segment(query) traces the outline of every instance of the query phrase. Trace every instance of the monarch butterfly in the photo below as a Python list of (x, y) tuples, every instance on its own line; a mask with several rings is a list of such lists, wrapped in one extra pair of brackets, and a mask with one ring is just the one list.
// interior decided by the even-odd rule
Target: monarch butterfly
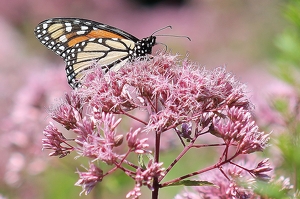
[(90, 20), (73, 18), (52, 18), (42, 22), (35, 28), (34, 32), (38, 40), (45, 46), (53, 51), (64, 59), (66, 63), (66, 68), (65, 68), (69, 85), (74, 89), (80, 85), (80, 80), (84, 77), (84, 72), (90, 68), (95, 63), (102, 68), (104, 72), (111, 70), (118, 70), (128, 61), (130, 61), (134, 58), (146, 55), (147, 54), (151, 54), (152, 48), (156, 43), (156, 37), (152, 35), (141, 40), (126, 32), (117, 28), (104, 24)]

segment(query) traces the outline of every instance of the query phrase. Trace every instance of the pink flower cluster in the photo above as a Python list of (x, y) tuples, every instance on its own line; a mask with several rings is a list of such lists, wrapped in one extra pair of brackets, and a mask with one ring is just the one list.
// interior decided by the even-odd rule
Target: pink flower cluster
[[(162, 179), (189, 149), (194, 147), (202, 148), (194, 142), (202, 135), (210, 133), (222, 139), (223, 143), (218, 144), (225, 147), (220, 161), (205, 171), (220, 168), (225, 164), (235, 164), (232, 160), (240, 155), (261, 151), (267, 146), (269, 135), (259, 131), (251, 117), (251, 105), (247, 98), (244, 85), (237, 81), (231, 74), (226, 72), (223, 66), (210, 71), (186, 60), (181, 61), (175, 56), (161, 54), (156, 56), (140, 59), (127, 64), (117, 72), (111, 71), (105, 74), (98, 67), (88, 72), (81, 83), (81, 87), (65, 97), (62, 101), (52, 108), (50, 114), (52, 118), (66, 129), (72, 131), (75, 137), (68, 138), (51, 123), (44, 130), (43, 148), (53, 150), (49, 155), (63, 157), (75, 150), (80, 157), (88, 157), (94, 162), (103, 162), (114, 167), (106, 173), (99, 168), (98, 164), (91, 163), (88, 172), (78, 172), (80, 179), (75, 185), (82, 186), (83, 190), (87, 193), (108, 174), (120, 169), (135, 181), (136, 187), (126, 195), (128, 197), (137, 198), (141, 195), (140, 186), (146, 186), (154, 193), (158, 193), (158, 189), (204, 171), (200, 170), (192, 174), (161, 184)], [(160, 145), (163, 141), (161, 135), (170, 130), (174, 131), (174, 137), (178, 136), (184, 147), (183, 151), (166, 170), (162, 168), (162, 164), (159, 160)], [(153, 151), (154, 157), (149, 159), (148, 164), (135, 163), (129, 160), (129, 154), (151, 154)], [(263, 169), (259, 166), (253, 176), (267, 178), (264, 174), (269, 168)], [(122, 130), (121, 125), (125, 119), (140, 124), (133, 126), (126, 122), (129, 130)], [(148, 144), (149, 139), (155, 139), (153, 148)], [(229, 153), (229, 147), (235, 148), (235, 153)], [(125, 148), (123, 142), (127, 143)]]
[(153, 177), (163, 177), (164, 175), (164, 170), (162, 167), (161, 169), (162, 163), (155, 163), (151, 160), (150, 160), (147, 166), (147, 169), (138, 168), (135, 177), (135, 185), (134, 189), (127, 194), (126, 197), (127, 198), (131, 197), (135, 199), (139, 198), (139, 197), (141, 194), (141, 188), (143, 185), (148, 187), (152, 192), (154, 189), (152, 185)]
[(266, 147), (269, 140), (269, 134), (265, 134), (258, 131), (258, 127), (255, 123), (251, 118), (251, 113), (247, 110), (242, 107), (238, 108), (239, 107), (234, 107), (230, 108), (226, 107), (223, 111), (221, 116), (213, 117), (213, 130), (214, 128), (213, 134), (217, 136), (222, 138), (226, 143), (237, 144), (237, 153), (248, 154), (257, 151), (262, 151)]

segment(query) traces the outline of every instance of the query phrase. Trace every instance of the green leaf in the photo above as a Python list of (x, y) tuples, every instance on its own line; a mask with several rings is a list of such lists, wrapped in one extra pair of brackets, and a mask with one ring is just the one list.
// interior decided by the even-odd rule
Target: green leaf
[(187, 186), (217, 186), (212, 183), (207, 181), (191, 180), (183, 180), (181, 181), (177, 182), (167, 185), (170, 186), (178, 186), (182, 185)]
[(143, 169), (146, 169), (146, 166), (144, 161), (143, 154), (139, 154), (138, 157), (138, 162), (139, 166)]
[[(144, 157), (145, 155), (143, 154), (139, 154), (138, 157), (138, 163), (140, 167), (141, 165), (141, 168), (146, 169), (147, 168), (145, 162)], [(148, 159), (148, 160), (152, 160), (153, 162), (154, 159), (152, 155), (150, 154), (146, 154), (146, 156)]]

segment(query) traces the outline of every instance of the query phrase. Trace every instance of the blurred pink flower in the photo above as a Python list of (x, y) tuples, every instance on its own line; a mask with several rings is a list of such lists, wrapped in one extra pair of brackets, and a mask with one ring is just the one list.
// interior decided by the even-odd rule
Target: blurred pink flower
[[(29, 73), (26, 77), (24, 73), (24, 82), (21, 88), (17, 90), (13, 98), (15, 102), (12, 107), (9, 115), (1, 120), (0, 121), (3, 130), (1, 134), (1, 150), (6, 150), (6, 156), (1, 158), (5, 162), (1, 165), (5, 165), (11, 157), (22, 157), (24, 161), (22, 168), (16, 169), (12, 168), (19, 165), (14, 164), (5, 168), (7, 169), (0, 170), (6, 172), (5, 182), (13, 186), (17, 185), (22, 179), (21, 173), (34, 174), (42, 172), (46, 167), (41, 150), (41, 146), (40, 141), (42, 137), (41, 132), (41, 127), (45, 125), (45, 119), (47, 116), (46, 106), (53, 98), (57, 93), (64, 81), (64, 77), (57, 74), (57, 70), (52, 69)], [(23, 155), (19, 156), (16, 156), (18, 153)], [(10, 176), (16, 176), (12, 179)], [(28, 170), (25, 173), (24, 170)]]

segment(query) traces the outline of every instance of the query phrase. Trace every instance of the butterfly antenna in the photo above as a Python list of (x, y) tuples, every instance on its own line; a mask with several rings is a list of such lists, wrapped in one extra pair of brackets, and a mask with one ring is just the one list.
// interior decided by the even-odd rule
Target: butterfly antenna
[(156, 33), (168, 28), (172, 29), (172, 26), (167, 26), (162, 28), (161, 28), (152, 33), (151, 36), (152, 36)]
[(170, 35), (165, 34), (161, 35), (154, 35), (157, 36), (167, 36), (172, 37), (185, 38), (189, 40), (190, 41), (191, 41), (190, 37), (182, 35)]

